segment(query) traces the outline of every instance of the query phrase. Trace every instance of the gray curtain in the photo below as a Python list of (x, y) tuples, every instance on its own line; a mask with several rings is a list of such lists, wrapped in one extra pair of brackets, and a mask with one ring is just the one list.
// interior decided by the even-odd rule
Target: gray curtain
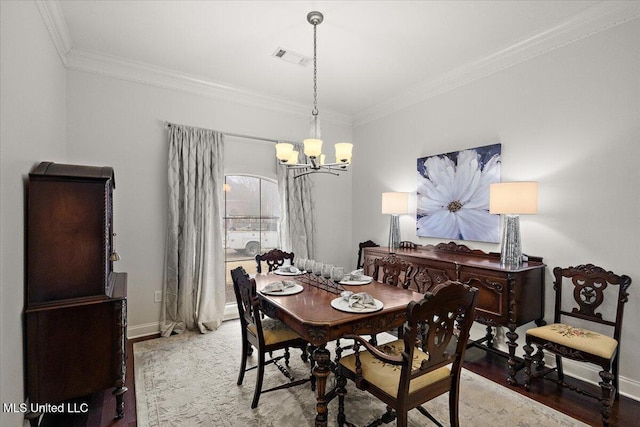
[[(315, 245), (314, 238), (315, 232), (313, 214), (312, 183), (308, 175), (297, 178), (293, 176), (301, 171), (291, 170), (277, 163), (278, 187), (281, 201), (282, 215), (280, 223), (282, 249), (294, 253), (298, 257), (315, 259)], [(301, 158), (301, 163), (305, 161), (301, 144), (297, 144), (295, 149), (299, 151)]]
[(181, 332), (185, 329), (197, 329), (201, 332), (216, 329), (222, 321), (225, 304), (224, 239), (222, 220), (223, 208), (222, 194), (224, 181), (223, 156), (223, 135), (215, 131), (170, 124), (169, 131), (168, 181), (168, 211), (162, 327), (162, 336)]

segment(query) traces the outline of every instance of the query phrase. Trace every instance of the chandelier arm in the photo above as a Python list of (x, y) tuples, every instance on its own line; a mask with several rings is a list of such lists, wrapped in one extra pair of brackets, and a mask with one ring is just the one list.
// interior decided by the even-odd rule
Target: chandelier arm
[(331, 171), (317, 170), (310, 170), (312, 171), (305, 172), (294, 176), (294, 179), (303, 176), (316, 173), (320, 173), (329, 174), (337, 176), (339, 176), (339, 174)]

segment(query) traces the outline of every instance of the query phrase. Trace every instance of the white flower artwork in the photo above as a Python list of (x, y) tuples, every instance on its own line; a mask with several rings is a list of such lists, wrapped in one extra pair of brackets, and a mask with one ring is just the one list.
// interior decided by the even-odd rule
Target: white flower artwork
[(417, 159), (417, 235), (423, 237), (431, 237), (499, 243), (499, 233), (500, 215), (489, 214), (489, 184), (500, 181), (501, 155), (501, 143), (481, 147), (421, 158)]

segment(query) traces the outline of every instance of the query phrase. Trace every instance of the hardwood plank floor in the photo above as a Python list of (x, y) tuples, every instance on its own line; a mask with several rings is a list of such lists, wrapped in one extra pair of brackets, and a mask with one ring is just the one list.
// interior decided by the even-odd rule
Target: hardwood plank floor
[[(600, 426), (599, 403), (595, 400), (555, 385), (551, 381), (538, 380), (533, 383), (531, 392), (527, 393), (522, 386), (509, 386), (506, 382), (507, 367), (505, 358), (489, 353), (477, 348), (471, 348), (467, 351), (464, 367), (495, 382), (593, 426)], [(86, 414), (64, 415), (49, 415), (42, 418), (41, 427), (136, 427), (133, 343), (155, 337), (147, 337), (134, 340), (128, 340), (127, 347), (128, 356), (126, 385), (128, 389), (124, 396), (125, 404), (125, 416), (119, 420), (114, 420), (116, 400), (109, 390), (76, 400), (79, 403), (87, 403), (89, 410)], [(640, 402), (621, 396), (620, 400), (614, 404), (611, 425), (622, 427), (637, 425), (640, 418)], [(585, 389), (598, 393), (597, 387), (574, 380), (575, 384)], [(516, 377), (522, 382), (522, 371)]]

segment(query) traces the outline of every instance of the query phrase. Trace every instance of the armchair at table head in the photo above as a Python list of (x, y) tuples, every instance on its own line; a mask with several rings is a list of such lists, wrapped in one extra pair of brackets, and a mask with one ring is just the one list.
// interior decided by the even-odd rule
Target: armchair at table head
[[(257, 368), (256, 384), (251, 408), (256, 408), (259, 401), (260, 394), (279, 389), (298, 385), (308, 380), (300, 380), (296, 381), (286, 368), (279, 365), (278, 360), (285, 358), (285, 364), (289, 365), (289, 347), (301, 348), (303, 361), (307, 361), (307, 342), (296, 333), (279, 320), (267, 318), (263, 319), (260, 311), (255, 279), (249, 278), (243, 267), (238, 267), (231, 272), (241, 325), (242, 341), (242, 349), (240, 369), (237, 384), (241, 386), (246, 371)], [(274, 363), (290, 380), (288, 384), (263, 391), (262, 386), (265, 365)], [(258, 365), (247, 368), (247, 357), (251, 352), (251, 346), (255, 347), (258, 353)], [(270, 354), (278, 350), (284, 350), (284, 355), (279, 356), (266, 360), (265, 354)]]
[[(603, 425), (608, 425), (612, 402), (619, 398), (618, 377), (619, 351), (624, 305), (628, 299), (628, 289), (632, 281), (627, 275), (618, 275), (592, 264), (565, 268), (557, 267), (553, 269), (554, 279), (555, 303), (554, 324), (529, 329), (526, 333), (525, 358), (525, 388), (529, 391), (533, 377), (546, 376), (554, 369), (544, 369), (544, 350), (554, 354), (556, 359), (557, 383), (597, 399), (602, 403), (601, 410)], [(563, 357), (576, 361), (598, 365), (601, 369), (600, 378), (601, 397), (596, 396), (571, 386), (565, 383), (562, 362)], [(532, 362), (537, 365), (536, 373), (532, 375), (531, 368)], [(606, 301), (610, 310), (604, 309)], [(535, 344), (537, 352), (533, 354)]]
[(262, 273), (262, 262), (266, 263), (268, 267), (268, 272), (274, 271), (280, 267), (284, 264), (285, 260), (290, 260), (290, 264), (293, 265), (294, 254), (292, 251), (291, 253), (285, 252), (279, 249), (273, 249), (265, 253), (256, 255), (255, 257), (257, 265), (257, 273)]
[[(337, 391), (339, 399), (338, 422), (345, 422), (344, 406), (346, 379), (352, 380), (359, 389), (369, 392), (387, 405), (387, 412), (378, 421), (388, 422), (397, 417), (397, 426), (407, 426), (407, 412), (415, 407), (432, 421), (436, 420), (420, 405), (446, 392), (449, 392), (449, 416), (451, 426), (459, 426), (458, 407), (461, 369), (478, 298), (478, 290), (462, 283), (450, 281), (438, 285), (419, 302), (410, 302), (407, 308), (407, 321), (404, 327), (403, 338), (376, 347), (358, 335), (348, 336), (356, 341), (355, 353), (341, 358), (338, 367)], [(367, 350), (360, 352), (360, 346), (364, 346)]]

